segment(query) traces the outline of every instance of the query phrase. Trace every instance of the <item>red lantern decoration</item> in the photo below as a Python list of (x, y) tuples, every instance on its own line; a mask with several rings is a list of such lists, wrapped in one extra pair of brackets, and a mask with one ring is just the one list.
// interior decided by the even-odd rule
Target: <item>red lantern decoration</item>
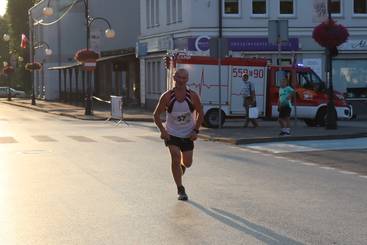
[(341, 45), (342, 44), (348, 39), (349, 35), (347, 28), (342, 25), (338, 24), (333, 20), (328, 20), (324, 22), (315, 27), (313, 31), (313, 39), (323, 47), (331, 49)]
[(14, 68), (10, 65), (6, 65), (3, 69), (3, 73), (7, 75), (9, 75), (13, 73), (14, 72)]
[(33, 63), (28, 63), (25, 65), (25, 69), (29, 71), (37, 70), (41, 70), (42, 68), (42, 64), (38, 63), (39, 62), (35, 62)]
[(88, 49), (83, 49), (76, 52), (74, 59), (79, 62), (83, 63), (88, 62), (97, 62), (95, 61), (99, 58), (99, 54), (97, 53), (92, 50)]

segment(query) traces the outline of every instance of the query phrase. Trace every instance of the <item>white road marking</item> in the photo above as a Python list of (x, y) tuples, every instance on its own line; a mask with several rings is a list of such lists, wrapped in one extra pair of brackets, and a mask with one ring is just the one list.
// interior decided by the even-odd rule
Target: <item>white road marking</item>
[(367, 176), (363, 175), (359, 175), (360, 178), (363, 178), (367, 179)]

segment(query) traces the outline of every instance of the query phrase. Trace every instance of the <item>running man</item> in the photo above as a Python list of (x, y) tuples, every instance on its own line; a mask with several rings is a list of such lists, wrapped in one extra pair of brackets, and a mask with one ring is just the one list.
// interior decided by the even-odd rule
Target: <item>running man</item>
[[(171, 169), (173, 177), (177, 187), (178, 195), (178, 200), (187, 201), (188, 197), (182, 184), (182, 176), (185, 172), (186, 168), (188, 168), (192, 165), (193, 157), (194, 142), (197, 138), (201, 124), (203, 120), (203, 112), (200, 97), (193, 91), (187, 88), (188, 76), (187, 70), (183, 69), (178, 69), (175, 73), (174, 77), (175, 85), (173, 89), (169, 90), (162, 94), (154, 112), (154, 120), (161, 133), (161, 138), (164, 139), (165, 143), (169, 150), (171, 158)], [(164, 127), (160, 118), (160, 115), (166, 111), (166, 122)]]

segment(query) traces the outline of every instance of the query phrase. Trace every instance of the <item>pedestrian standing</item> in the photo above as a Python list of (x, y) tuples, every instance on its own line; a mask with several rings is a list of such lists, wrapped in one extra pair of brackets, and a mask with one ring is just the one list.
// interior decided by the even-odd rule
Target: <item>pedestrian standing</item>
[[(169, 150), (171, 158), (171, 169), (174, 181), (177, 187), (178, 199), (185, 201), (189, 199), (182, 183), (182, 176), (185, 172), (186, 168), (188, 168), (192, 165), (193, 157), (194, 142), (197, 138), (198, 133), (203, 120), (203, 112), (200, 98), (197, 93), (187, 88), (187, 83), (189, 78), (187, 70), (183, 69), (178, 69), (174, 76), (175, 86), (171, 89), (162, 94), (156, 107), (154, 113), (154, 120), (161, 133), (161, 137), (164, 141)], [(160, 117), (163, 112), (166, 112), (166, 122), (164, 127)]]
[(253, 83), (249, 80), (249, 77), (247, 73), (243, 73), (242, 78), (243, 82), (243, 86), (241, 92), (241, 93), (243, 97), (243, 105), (245, 109), (246, 113), (246, 117), (244, 125), (244, 127), (248, 127), (249, 123), (250, 122), (251, 122), (254, 128), (258, 127), (258, 124), (255, 118), (250, 118), (249, 115), (249, 111), (251, 107), (256, 107), (256, 98), (255, 87)]
[(278, 110), (279, 114), (279, 119), (278, 119), (280, 126), (280, 136), (289, 135), (291, 134), (290, 123), (290, 117), (292, 109), (292, 105), (291, 101), (294, 94), (294, 89), (288, 85), (290, 84), (289, 83), (287, 78), (283, 78), (280, 85), (279, 92)]

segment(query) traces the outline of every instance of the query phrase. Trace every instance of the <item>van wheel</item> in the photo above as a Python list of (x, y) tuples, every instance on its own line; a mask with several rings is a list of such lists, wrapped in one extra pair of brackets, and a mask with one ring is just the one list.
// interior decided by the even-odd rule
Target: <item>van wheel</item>
[[(218, 109), (211, 109), (205, 114), (204, 118), (204, 122), (207, 127), (212, 128), (218, 128), (219, 124), (219, 114)], [(220, 125), (222, 126), (224, 124), (225, 118), (225, 114), (222, 110), (221, 112), (221, 121)]]
[(316, 119), (304, 119), (305, 124), (309, 127), (316, 127), (317, 126), (317, 122)]
[(322, 107), (322, 109), (321, 107), (317, 113), (316, 118), (317, 125), (321, 126), (319, 127), (324, 127), (326, 125), (327, 117), (327, 109), (326, 107)]

